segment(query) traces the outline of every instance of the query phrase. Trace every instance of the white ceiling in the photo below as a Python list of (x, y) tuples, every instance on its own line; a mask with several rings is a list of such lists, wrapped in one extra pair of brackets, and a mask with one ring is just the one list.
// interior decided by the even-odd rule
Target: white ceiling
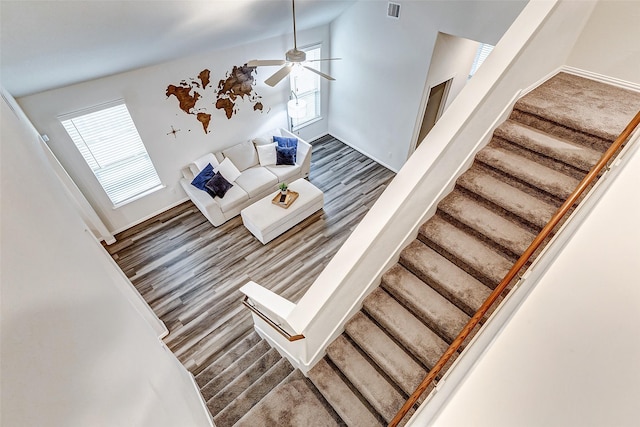
[[(291, 2), (286, 0), (45, 0), (0, 0), (0, 79), (4, 88), (17, 97), (159, 63), (203, 52), (246, 43), (292, 32)], [(298, 29), (310, 28), (330, 22), (357, 0), (296, 0), (296, 20)]]

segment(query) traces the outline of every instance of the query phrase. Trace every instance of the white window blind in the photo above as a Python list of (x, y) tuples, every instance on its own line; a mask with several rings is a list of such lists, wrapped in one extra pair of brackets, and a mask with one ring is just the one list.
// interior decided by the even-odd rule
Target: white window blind
[(82, 112), (59, 117), (61, 122), (115, 207), (120, 206), (163, 187), (161, 182), (124, 102), (117, 102), (95, 108), (90, 112)]
[[(320, 87), (321, 83), (320, 76), (301, 67), (299, 71), (292, 73), (290, 79), (291, 91), (297, 95), (298, 99), (306, 101), (307, 107), (305, 116), (298, 118), (292, 118), (292, 129), (295, 130), (299, 129), (319, 118), (321, 114), (321, 94)], [(300, 49), (306, 52), (306, 57), (307, 61), (321, 59), (321, 45), (315, 45), (305, 48)], [(306, 63), (305, 65), (320, 71), (320, 61)]]
[(477, 70), (482, 64), (492, 51), (494, 46), (487, 44), (482, 44), (482, 42), (479, 46), (474, 59), (471, 70), (469, 74), (469, 78), (473, 76)]

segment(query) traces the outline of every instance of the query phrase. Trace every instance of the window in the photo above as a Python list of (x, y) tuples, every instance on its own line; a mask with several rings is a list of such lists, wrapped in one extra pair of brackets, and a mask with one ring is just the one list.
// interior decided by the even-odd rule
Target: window
[[(305, 116), (298, 118), (292, 118), (292, 129), (296, 130), (301, 128), (318, 120), (321, 115), (321, 105), (320, 101), (321, 95), (320, 87), (322, 78), (318, 75), (301, 67), (299, 70), (292, 72), (290, 79), (291, 91), (301, 100), (306, 101), (307, 107)], [(315, 45), (305, 48), (300, 49), (306, 52), (306, 57), (307, 61), (321, 59), (321, 45)], [(321, 61), (310, 62), (305, 65), (320, 71), (320, 67)]]
[(62, 124), (116, 208), (163, 187), (124, 102), (120, 100), (115, 102), (79, 112), (59, 117)]
[(482, 44), (482, 42), (479, 46), (474, 59), (471, 70), (469, 74), (469, 78), (471, 78), (489, 55), (493, 51), (494, 46), (487, 44)]

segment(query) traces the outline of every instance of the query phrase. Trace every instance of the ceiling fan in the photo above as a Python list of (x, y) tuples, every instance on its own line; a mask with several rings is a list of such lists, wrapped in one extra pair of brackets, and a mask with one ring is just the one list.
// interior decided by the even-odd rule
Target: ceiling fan
[(319, 75), (328, 80), (335, 80), (334, 78), (311, 67), (304, 65), (305, 63), (321, 61), (337, 60), (341, 58), (330, 58), (311, 60), (307, 61), (305, 52), (297, 49), (296, 27), (295, 10), (295, 0), (292, 0), (293, 22), (294, 47), (285, 53), (285, 60), (252, 60), (247, 63), (248, 67), (271, 66), (277, 66), (284, 65), (281, 69), (265, 80), (265, 84), (273, 87), (290, 74), (295, 67), (301, 67)]

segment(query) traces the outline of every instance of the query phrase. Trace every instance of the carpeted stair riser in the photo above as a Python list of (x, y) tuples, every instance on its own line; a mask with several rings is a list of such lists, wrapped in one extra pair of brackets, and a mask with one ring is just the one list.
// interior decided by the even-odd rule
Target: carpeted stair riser
[(520, 109), (517, 103), (509, 118), (519, 123), (533, 128), (553, 136), (557, 138), (567, 140), (587, 147), (595, 151), (604, 152), (611, 144), (611, 140), (607, 140), (597, 136), (575, 130), (545, 119)]
[(445, 257), (462, 269), (492, 289), (496, 286), (509, 270), (513, 263), (501, 253), (492, 248), (485, 243), (455, 226), (436, 213), (433, 217), (420, 227), (418, 238), (420, 240)]
[(385, 289), (389, 289), (386, 276), (390, 272), (405, 267), (429, 286), (437, 291), (463, 311), (469, 316), (473, 315), (480, 307), (492, 290), (445, 258), (419, 240), (414, 240), (401, 252), (399, 265), (392, 267), (388, 273), (383, 276), (382, 285)]
[(456, 183), (457, 187), (469, 192), (483, 202), (494, 206), (494, 211), (503, 211), (515, 216), (521, 221), (530, 225), (537, 230), (541, 230), (561, 204), (554, 198), (548, 197), (542, 199), (529, 187), (513, 182), (507, 183), (501, 180), (502, 176), (475, 163), (471, 168), (460, 177)]
[(233, 362), (222, 372), (203, 387), (201, 388), (201, 392), (204, 398), (208, 401), (224, 388), (248, 370), (258, 360), (272, 348), (268, 344), (264, 339), (248, 350), (244, 354), (240, 356)]
[(332, 364), (326, 358), (322, 358), (308, 373), (310, 379), (341, 418), (348, 426), (357, 427), (381, 426), (385, 424), (383, 418), (378, 418), (377, 414), (357, 391), (352, 390), (352, 385), (344, 381), (338, 370), (333, 368)]
[(235, 425), (239, 427), (244, 426), (248, 427), (265, 426), (294, 426), (335, 427), (345, 425), (333, 408), (325, 403), (324, 399), (314, 386), (299, 370), (294, 370), (257, 404), (241, 417)]
[[(457, 180), (454, 190), (440, 202), (435, 214), (420, 227), (417, 238), (401, 251), (398, 263), (383, 274), (380, 286), (366, 297), (361, 310), (346, 323), (344, 333), (328, 346), (326, 356), (309, 371), (307, 382), (283, 359), (274, 358), (266, 373), (255, 375), (247, 364), (259, 351), (254, 342), (236, 345), (249, 355), (244, 361), (237, 349), (226, 363), (228, 371), (217, 368), (199, 375), (198, 381), (207, 395), (217, 393), (208, 402), (219, 410), (214, 419), (219, 427), (231, 425), (242, 417), (238, 425), (332, 425), (367, 426), (384, 425), (393, 418), (408, 396), (439, 359), (463, 327), (593, 165), (626, 123), (630, 118), (616, 116), (618, 107), (631, 116), (640, 108), (640, 94), (630, 95), (638, 106), (618, 105), (624, 91), (561, 73), (517, 102), (509, 119), (497, 128), (490, 143), (478, 152), (472, 166)], [(469, 343), (493, 310), (495, 305), (465, 341), (460, 351)], [(441, 378), (458, 356), (458, 351), (437, 378)], [(220, 385), (237, 375), (237, 379), (219, 390)], [(428, 386), (427, 393), (435, 387), (433, 383)]]
[(285, 358), (280, 358), (280, 360), (275, 364), (256, 381), (251, 383), (219, 412), (214, 417), (214, 421), (217, 427), (232, 426), (276, 386), (294, 370), (290, 363)]
[(466, 232), (492, 246), (497, 245), (501, 252), (517, 259), (526, 249), (537, 233), (533, 233), (532, 231), (488, 208), (482, 204), (458, 191), (455, 190), (439, 204), (438, 208), (441, 214)]
[(404, 402), (406, 397), (389, 382), (344, 335), (340, 335), (327, 349), (327, 355), (346, 377), (360, 392), (382, 417), (388, 422), (394, 417), (397, 410)]
[(210, 381), (226, 369), (232, 363), (247, 352), (261, 340), (258, 334), (254, 331), (246, 338), (230, 348), (223, 355), (195, 377), (197, 383), (201, 388), (208, 384)]
[(217, 414), (236, 398), (252, 384), (282, 359), (279, 353), (275, 349), (271, 349), (250, 365), (242, 374), (226, 385), (217, 393), (206, 402), (212, 414)]

